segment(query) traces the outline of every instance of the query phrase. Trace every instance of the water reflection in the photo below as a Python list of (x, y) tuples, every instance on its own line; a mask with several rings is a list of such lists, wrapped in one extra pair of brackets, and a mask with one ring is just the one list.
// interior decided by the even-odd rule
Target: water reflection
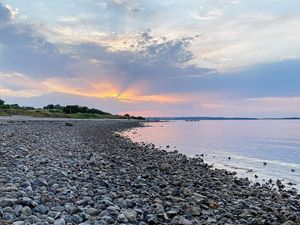
[[(144, 141), (165, 147), (170, 144), (169, 150), (175, 149), (189, 156), (204, 154), (204, 160), (218, 168), (223, 168), (237, 171), (240, 176), (246, 176), (255, 180), (281, 179), (287, 182), (297, 183), (296, 187), (300, 190), (300, 121), (274, 120), (263, 120), (259, 121), (208, 121), (190, 122), (180, 121), (151, 123), (145, 125), (150, 125), (143, 128), (137, 128), (136, 132), (132, 131), (125, 133), (135, 141), (140, 142)], [(258, 179), (254, 179), (255, 174), (258, 174)], [(232, 158), (229, 161), (228, 157)]]

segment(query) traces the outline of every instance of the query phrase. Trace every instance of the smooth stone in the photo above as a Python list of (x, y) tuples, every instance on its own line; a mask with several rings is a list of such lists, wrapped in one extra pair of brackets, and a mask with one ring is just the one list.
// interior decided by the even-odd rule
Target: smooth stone
[(130, 223), (131, 222), (135, 222), (137, 219), (137, 212), (135, 210), (131, 209), (127, 209), (123, 211), (122, 211)]
[(0, 208), (11, 207), (12, 207), (16, 204), (17, 200), (18, 199), (10, 198), (1, 198), (0, 201)]
[(72, 216), (72, 222), (76, 224), (82, 223), (83, 221), (82, 217), (79, 215), (76, 214)]
[(290, 220), (286, 221), (281, 225), (296, 225), (296, 223)]
[(172, 168), (170, 164), (168, 163), (163, 163), (161, 164), (160, 164), (159, 168), (160, 170), (165, 172), (170, 170)]
[(18, 201), (20, 205), (24, 206), (28, 206), (32, 208), (36, 207), (38, 205), (35, 201), (28, 197), (22, 197), (24, 198), (20, 198)]
[(14, 210), (10, 207), (6, 207), (2, 209), (2, 212), (5, 213), (10, 213), (14, 214)]
[(54, 223), (54, 225), (65, 225), (66, 223), (64, 219), (63, 218), (56, 220)]
[(91, 225), (91, 223), (89, 222), (84, 222), (82, 223), (78, 224), (80, 225)]
[(53, 224), (54, 224), (55, 220), (55, 219), (51, 217), (47, 217), (46, 220), (48, 223)]
[(2, 218), (3, 220), (12, 221), (14, 220), (16, 216), (14, 214), (10, 213), (3, 213)]
[(39, 221), (40, 219), (34, 215), (32, 215), (28, 217), (27, 216), (26, 221), (27, 221), (31, 223), (32, 224), (33, 224)]
[(23, 221), (16, 221), (11, 224), (13, 225), (24, 225), (26, 223)]
[(157, 216), (153, 214), (148, 214), (147, 216), (147, 220), (146, 218), (148, 224), (158, 224), (159, 221), (158, 220)]
[(94, 208), (87, 208), (85, 211), (86, 213), (92, 216), (96, 216), (100, 213), (99, 210), (98, 210)]
[(47, 217), (51, 217), (55, 219), (55, 220), (59, 218), (61, 214), (61, 212), (51, 211), (49, 211), (47, 215), (49, 216)]
[(117, 217), (117, 221), (123, 223), (127, 223), (128, 221), (127, 217), (122, 213), (120, 213)]
[(186, 196), (188, 196), (192, 195), (192, 192), (190, 188), (184, 188), (183, 190), (183, 194)]
[(32, 211), (30, 207), (26, 206), (22, 209), (21, 215), (22, 213), (22, 216), (28, 217), (32, 215)]
[(167, 212), (167, 215), (172, 218), (176, 216), (178, 214), (178, 210), (171, 210)]
[(193, 216), (200, 216), (201, 214), (201, 209), (199, 207), (195, 206), (191, 206), (187, 211), (189, 213)]
[(189, 220), (184, 218), (180, 218), (180, 220), (178, 222), (179, 225), (192, 225), (192, 222)]
[(35, 207), (33, 211), (36, 212), (43, 214), (47, 214), (49, 211), (49, 207), (48, 207), (44, 205), (37, 205), (39, 206)]
[(41, 178), (34, 180), (32, 183), (33, 186), (42, 187), (43, 186), (47, 186), (48, 184), (48, 183), (44, 178)]
[(97, 221), (93, 224), (96, 225), (108, 225), (108, 223), (104, 220), (100, 220), (98, 221)]
[(111, 216), (108, 215), (104, 216), (101, 218), (110, 224), (114, 224), (115, 223), (115, 219)]

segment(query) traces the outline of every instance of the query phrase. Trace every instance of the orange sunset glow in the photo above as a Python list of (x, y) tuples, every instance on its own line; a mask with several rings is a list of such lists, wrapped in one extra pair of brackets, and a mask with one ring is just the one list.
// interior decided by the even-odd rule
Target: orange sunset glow
[[(267, 3), (263, 7), (250, 1), (229, 0), (171, 1), (136, 1), (128, 0), (63, 2), (56, 0), (49, 2), (43, 0), (33, 1), (29, 4), (23, 1), (4, 0), (0, 2), (0, 97), (9, 103), (39, 107), (52, 103), (64, 105), (73, 104), (81, 104), (119, 114), (129, 112), (133, 114), (185, 116), (189, 115), (208, 116), (225, 116), (264, 117), (297, 115), (299, 110), (300, 82), (299, 69), (299, 34), (300, 18), (295, 0), (287, 0), (290, 4), (277, 0)], [(290, 107), (278, 107), (278, 102)], [(52, 4), (64, 5), (55, 9)]]

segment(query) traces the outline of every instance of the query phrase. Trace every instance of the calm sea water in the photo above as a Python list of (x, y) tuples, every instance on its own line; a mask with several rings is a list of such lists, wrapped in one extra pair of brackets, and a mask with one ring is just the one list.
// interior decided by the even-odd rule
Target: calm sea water
[[(296, 120), (259, 120), (255, 121), (231, 120), (229, 121), (200, 121), (192, 122), (180, 121), (149, 123), (145, 123), (146, 127), (138, 128), (125, 133), (126, 136), (130, 137), (133, 141), (153, 143), (158, 147), (171, 151), (176, 150), (189, 156), (194, 156), (204, 154), (204, 159), (206, 163), (213, 164), (217, 168), (221, 168), (237, 172), (239, 177), (249, 177), (251, 180), (260, 182), (271, 179), (275, 180), (279, 179), (286, 183), (291, 182), (297, 185), (291, 186), (300, 190), (300, 121)], [(253, 177), (258, 174), (258, 179)], [(265, 161), (268, 165), (263, 165)], [(167, 144), (171, 147), (166, 148)], [(229, 161), (228, 157), (232, 158)]]

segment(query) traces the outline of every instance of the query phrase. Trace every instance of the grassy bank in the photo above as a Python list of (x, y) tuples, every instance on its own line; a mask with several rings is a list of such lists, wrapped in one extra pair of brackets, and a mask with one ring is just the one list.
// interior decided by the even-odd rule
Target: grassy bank
[(0, 116), (15, 116), (13, 115), (26, 116), (44, 118), (46, 117), (51, 118), (63, 118), (86, 119), (127, 119), (144, 120), (144, 118), (140, 116), (136, 117), (137, 116), (130, 116), (128, 113), (123, 116), (119, 115), (114, 115), (108, 112), (103, 111), (99, 109), (92, 108), (88, 108), (87, 106), (72, 105), (68, 105), (64, 106), (58, 104), (54, 105), (55, 104), (50, 104), (41, 108), (36, 108), (29, 106), (20, 106), (17, 104), (5, 104), (4, 100), (0, 99)]
[(27, 110), (25, 109), (0, 109), (0, 116), (9, 116), (18, 115), (35, 117), (44, 118), (42, 117), (57, 118), (64, 118), (85, 119), (125, 119), (125, 117), (124, 116), (114, 115), (105, 115), (89, 113), (82, 113), (66, 114), (62, 112), (54, 112), (50, 110), (44, 109)]

